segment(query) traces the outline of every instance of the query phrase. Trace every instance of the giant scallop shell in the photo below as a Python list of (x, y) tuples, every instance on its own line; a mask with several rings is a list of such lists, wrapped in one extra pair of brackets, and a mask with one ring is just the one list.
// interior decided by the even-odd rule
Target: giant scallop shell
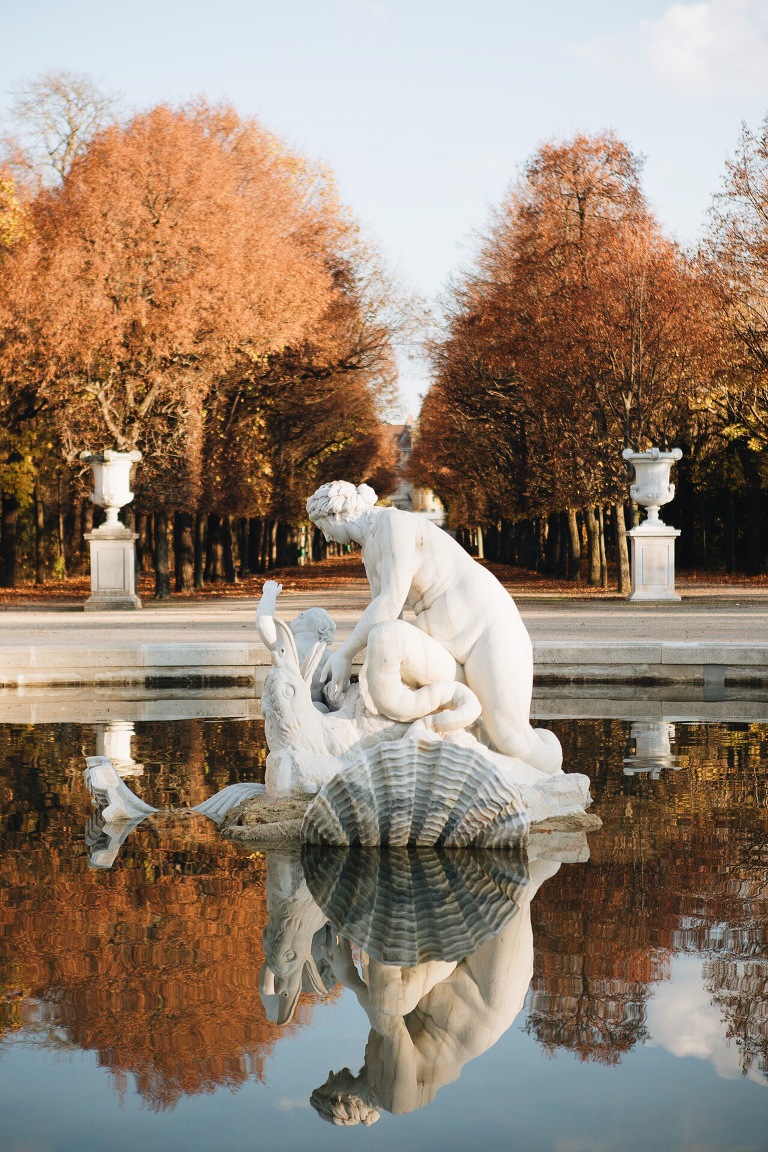
[(521, 851), (492, 852), (487, 850), (449, 851), (431, 848), (375, 848), (351, 847), (343, 849), (305, 845), (302, 850), (302, 866), (312, 896), (330, 921), (333, 930), (382, 963), (410, 967), (427, 960), (458, 961), (475, 953), (486, 941), (497, 935), (517, 912), (522, 892), (528, 882), (528, 871)]
[(421, 734), (394, 742), (382, 743), (361, 751), (333, 778), (321, 788), (305, 813), (301, 837), (309, 843), (409, 846), (504, 846), (517, 843), (528, 834), (530, 819), (520, 790), (500, 768), (475, 749), (463, 747), (430, 734)]

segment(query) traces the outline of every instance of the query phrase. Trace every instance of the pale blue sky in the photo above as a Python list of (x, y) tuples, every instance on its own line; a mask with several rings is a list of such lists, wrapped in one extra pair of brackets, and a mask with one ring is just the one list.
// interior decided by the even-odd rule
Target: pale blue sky
[[(408, 287), (433, 298), (471, 252), (472, 236), (524, 161), (542, 140), (611, 127), (646, 159), (644, 186), (663, 223), (683, 241), (694, 242), (744, 120), (756, 127), (768, 110), (768, 0), (703, 0), (671, 4), (662, 0), (387, 0), (222, 0), (131, 0), (131, 4), (102, 0), (2, 0), (0, 59), (0, 110), (6, 110), (11, 86), (55, 67), (85, 71), (137, 108), (200, 94), (230, 100), (242, 114), (254, 114), (295, 148), (335, 171), (340, 193)], [(404, 384), (409, 407), (426, 384), (415, 367), (406, 368)]]

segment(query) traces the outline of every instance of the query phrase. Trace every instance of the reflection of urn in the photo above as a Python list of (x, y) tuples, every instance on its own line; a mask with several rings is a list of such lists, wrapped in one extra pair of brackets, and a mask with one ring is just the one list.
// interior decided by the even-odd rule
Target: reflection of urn
[(653, 779), (657, 779), (662, 769), (669, 768), (679, 770), (680, 766), (671, 750), (671, 742), (675, 734), (674, 725), (665, 721), (659, 722), (637, 722), (632, 724), (630, 734), (635, 743), (635, 756), (624, 758), (624, 774), (629, 775), (650, 772)]
[(636, 480), (630, 487), (630, 493), (635, 502), (647, 508), (647, 520), (639, 527), (651, 529), (664, 523), (659, 519), (659, 508), (672, 500), (675, 493), (675, 486), (669, 480), (671, 466), (682, 458), (682, 451), (676, 448), (664, 453), (657, 448), (652, 448), (644, 452), (634, 452), (630, 449), (625, 449), (622, 454), (624, 459), (634, 465)]
[(97, 755), (107, 757), (112, 763), (120, 777), (131, 776), (143, 775), (144, 765), (133, 760), (131, 746), (132, 738), (135, 733), (134, 723), (114, 720), (106, 723), (101, 723), (93, 725), (96, 738), (96, 749)]
[(136, 450), (129, 452), (119, 452), (108, 449), (98, 454), (81, 453), (81, 459), (90, 465), (94, 479), (94, 489), (90, 499), (105, 510), (106, 520), (102, 528), (111, 529), (121, 526), (118, 516), (119, 510), (133, 500), (133, 493), (130, 487), (130, 472), (133, 464), (141, 460), (142, 454)]

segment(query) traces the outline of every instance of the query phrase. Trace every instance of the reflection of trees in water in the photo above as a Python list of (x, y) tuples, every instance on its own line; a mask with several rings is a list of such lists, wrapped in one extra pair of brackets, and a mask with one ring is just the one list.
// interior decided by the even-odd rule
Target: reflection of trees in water
[[(90, 871), (82, 836), (91, 805), (82, 779), (83, 756), (96, 750), (90, 726), (0, 727), (0, 1032), (22, 1028), (40, 1044), (93, 1050), (122, 1083), (129, 1074), (153, 1107), (167, 1107), (181, 1096), (262, 1076), (265, 1057), (284, 1030), (266, 1021), (257, 990), (266, 910), (263, 861), (232, 849), (202, 818), (154, 819), (129, 836), (113, 871)], [(583, 1058), (613, 1063), (645, 1037), (646, 1004), (654, 984), (668, 977), (670, 958), (679, 951), (704, 954), (706, 986), (739, 1049), (744, 1070), (766, 1069), (768, 1040), (768, 836), (768, 728), (676, 727), (675, 750), (683, 769), (655, 780), (621, 775), (629, 728), (616, 722), (557, 726), (569, 768), (589, 773), (604, 829), (590, 837), (591, 862), (570, 865), (548, 880), (532, 906), (535, 937), (535, 971), (529, 999), (529, 1030), (549, 1050), (566, 1047)], [(196, 721), (183, 724), (138, 724), (133, 753), (147, 771), (130, 785), (156, 806), (190, 804), (238, 779), (254, 779), (264, 767), (261, 725)], [(294, 1021), (305, 1020), (312, 998), (303, 993)]]
[(547, 884), (532, 908), (536, 947), (527, 1028), (550, 1052), (561, 1046), (575, 1051), (581, 1059), (613, 1063), (646, 1036), (646, 1004), (654, 984), (669, 977), (670, 958), (679, 951), (704, 954), (706, 986), (724, 1016), (729, 1037), (738, 1043), (743, 1070), (768, 1067), (768, 858), (764, 849), (768, 811), (768, 729), (764, 726), (678, 725), (675, 750), (684, 770), (666, 773), (659, 781), (621, 775), (625, 726), (613, 721), (558, 726), (568, 768), (590, 774), (599, 813), (605, 822), (601, 832), (590, 837), (590, 863), (563, 870)]
[[(116, 1074), (118, 1089), (132, 1075), (139, 1093), (155, 1108), (171, 1107), (180, 1096), (262, 1078), (265, 1058), (283, 1031), (265, 1020), (258, 992), (258, 972), (263, 959), (261, 936), (266, 917), (263, 857), (247, 855), (222, 842), (216, 829), (201, 817), (158, 819), (136, 831), (125, 844), (117, 867), (107, 872), (89, 869), (82, 832), (91, 805), (82, 780), (83, 752), (91, 753), (91, 729), (63, 726), (53, 729), (0, 729), (0, 839), (4, 846), (0, 871), (0, 1033), (18, 1029), (46, 1047), (75, 1047), (96, 1052), (99, 1063)], [(254, 760), (253, 735), (244, 725), (200, 724), (140, 727), (137, 745), (152, 781), (152, 801), (192, 803), (232, 780), (235, 768), (248, 777)], [(294, 1020), (305, 1022), (312, 997), (304, 996)]]

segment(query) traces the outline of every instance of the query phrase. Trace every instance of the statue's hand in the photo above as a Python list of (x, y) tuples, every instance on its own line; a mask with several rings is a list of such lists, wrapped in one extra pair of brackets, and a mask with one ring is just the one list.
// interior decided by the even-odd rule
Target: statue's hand
[(266, 580), (263, 586), (262, 598), (270, 600), (274, 604), (282, 590), (282, 584), (272, 580)]
[(322, 682), (328, 685), (325, 691), (326, 699), (333, 705), (338, 705), (341, 697), (349, 682), (353, 662), (339, 650), (330, 656), (324, 665), (321, 675)]

